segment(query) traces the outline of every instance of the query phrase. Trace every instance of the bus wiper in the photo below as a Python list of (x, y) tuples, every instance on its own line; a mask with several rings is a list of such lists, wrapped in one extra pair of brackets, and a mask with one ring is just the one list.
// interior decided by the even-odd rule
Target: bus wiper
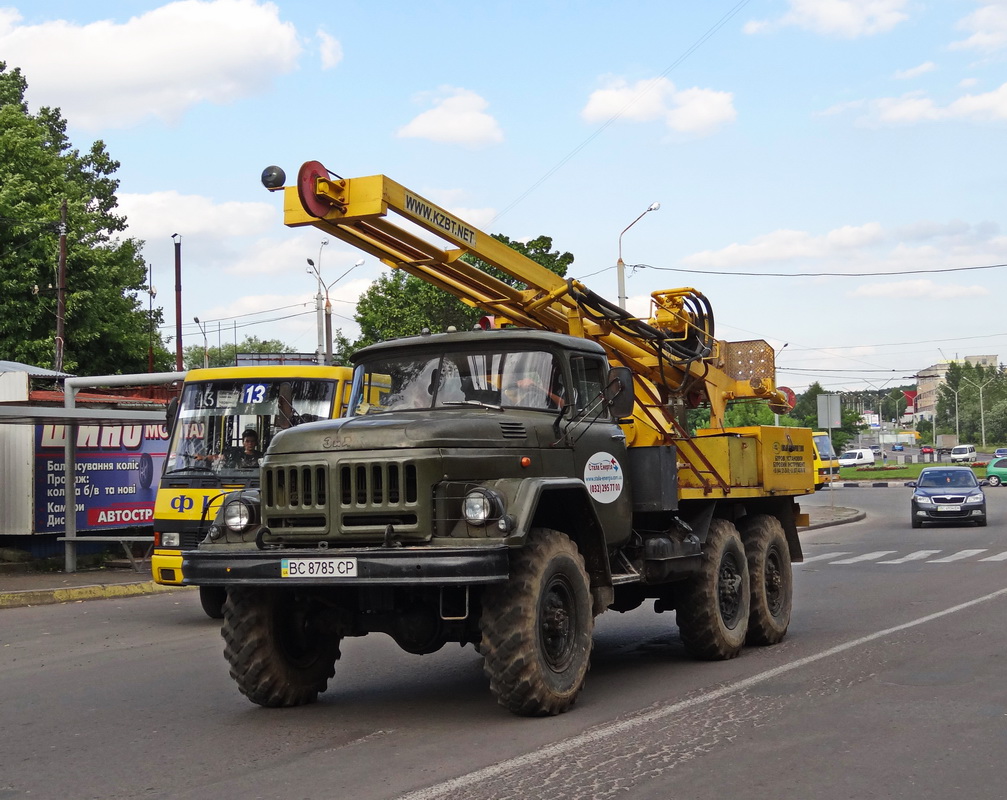
[(500, 405), (492, 404), (477, 400), (464, 400), (462, 401), (445, 401), (439, 404), (445, 406), (454, 406), (467, 405), (491, 409), (494, 410), (503, 411), (503, 407)]

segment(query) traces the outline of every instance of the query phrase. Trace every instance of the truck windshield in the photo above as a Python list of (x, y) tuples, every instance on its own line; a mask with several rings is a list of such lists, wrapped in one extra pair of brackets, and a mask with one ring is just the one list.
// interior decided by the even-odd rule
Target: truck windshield
[(392, 411), (419, 410), (468, 404), (548, 410), (562, 409), (567, 393), (559, 365), (551, 352), (537, 350), (482, 350), (401, 355), (365, 361), (357, 366), (347, 415), (354, 416)]
[(188, 384), (184, 386), (165, 464), (165, 473), (188, 469), (218, 472), (250, 472), (258, 469), (259, 459), (276, 432), (302, 423), (331, 417), (336, 383), (329, 380), (282, 380), (208, 381)]

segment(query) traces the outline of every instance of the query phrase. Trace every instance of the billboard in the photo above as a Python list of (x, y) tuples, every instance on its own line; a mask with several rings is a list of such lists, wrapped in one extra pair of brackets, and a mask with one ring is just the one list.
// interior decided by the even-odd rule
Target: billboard
[[(166, 452), (168, 432), (164, 424), (139, 425), (86, 425), (78, 427), (76, 433), (76, 524), (78, 532), (152, 526), (156, 491)], [(65, 531), (65, 447), (66, 425), (35, 425), (35, 458), (34, 481), (36, 533), (56, 533)]]

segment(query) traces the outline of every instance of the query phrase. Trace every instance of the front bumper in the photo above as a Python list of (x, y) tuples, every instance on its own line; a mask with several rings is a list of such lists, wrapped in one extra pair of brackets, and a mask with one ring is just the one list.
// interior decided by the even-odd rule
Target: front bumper
[(933, 506), (918, 505), (913, 503), (913, 514), (918, 520), (934, 522), (964, 522), (986, 520), (986, 508), (985, 503), (979, 506), (962, 504), (959, 511), (939, 511)]
[[(191, 550), (182, 553), (181, 573), (183, 585), (308, 585), (316, 587), (343, 585), (460, 585), (502, 582), (509, 578), (509, 547), (501, 546), (470, 548), (434, 548), (430, 547), (299, 549), (240, 551), (211, 551)], [(333, 559), (356, 559), (356, 576), (283, 577), (281, 563), (284, 559)]]

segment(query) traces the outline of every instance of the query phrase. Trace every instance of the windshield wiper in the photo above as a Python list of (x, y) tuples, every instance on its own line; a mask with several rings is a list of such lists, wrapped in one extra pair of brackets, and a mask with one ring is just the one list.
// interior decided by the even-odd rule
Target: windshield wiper
[(455, 406), (466, 405), (486, 408), (494, 410), (503, 411), (503, 406), (492, 404), (477, 400), (464, 400), (462, 401), (446, 401), (441, 403), (442, 406)]

